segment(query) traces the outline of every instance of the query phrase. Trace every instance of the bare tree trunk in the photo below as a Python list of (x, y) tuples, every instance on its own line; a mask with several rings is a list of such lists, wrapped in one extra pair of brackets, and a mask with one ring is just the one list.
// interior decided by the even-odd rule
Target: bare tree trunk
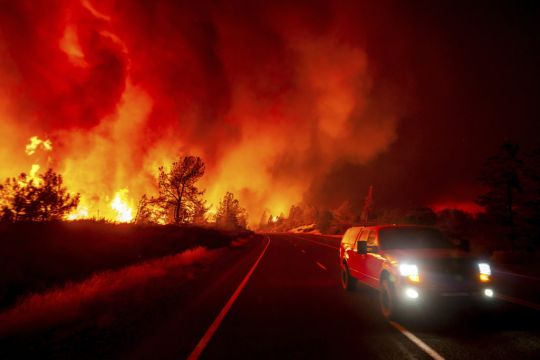
[(180, 211), (182, 203), (184, 190), (185, 189), (185, 185), (182, 185), (182, 188), (177, 201), (175, 208), (175, 223), (178, 224), (184, 219), (182, 219), (180, 217)]
[(174, 218), (175, 224), (179, 224), (179, 215), (180, 203), (178, 200), (175, 206)]

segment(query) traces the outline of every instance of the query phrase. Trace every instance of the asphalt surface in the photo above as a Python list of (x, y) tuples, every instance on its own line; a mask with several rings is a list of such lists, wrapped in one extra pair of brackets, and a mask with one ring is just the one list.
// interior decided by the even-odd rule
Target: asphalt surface
[[(338, 239), (303, 235), (275, 234), (269, 235), (270, 245), (254, 274), (203, 353), (201, 359), (237, 358), (336, 358), (344, 356), (392, 359), (443, 357), (449, 359), (540, 359), (540, 313), (536, 310), (497, 300), (490, 309), (481, 312), (473, 307), (442, 306), (417, 314), (395, 326), (384, 320), (379, 311), (376, 291), (360, 285), (354, 293), (344, 293), (339, 284)], [(429, 354), (404, 335), (398, 328), (409, 332), (434, 352)]]
[[(311, 235), (283, 234), (261, 235), (240, 248), (225, 250), (217, 261), (200, 269), (192, 269), (190, 280), (173, 272), (156, 281), (111, 299), (94, 304), (81, 319), (52, 329), (15, 335), (0, 339), (0, 358), (109, 359), (187, 359), (202, 339), (206, 339), (199, 354), (201, 359), (331, 359), (345, 357), (396, 359), (540, 359), (540, 310), (505, 301), (495, 301), (489, 310), (483, 311), (470, 307), (441, 306), (416, 313), (399, 323), (390, 323), (380, 315), (377, 291), (361, 285), (353, 292), (345, 292), (339, 285), (338, 239)], [(510, 295), (520, 300), (526, 294), (526, 304), (533, 304), (538, 284), (532, 279), (512, 279), (512, 275), (504, 274), (504, 291), (515, 291)]]

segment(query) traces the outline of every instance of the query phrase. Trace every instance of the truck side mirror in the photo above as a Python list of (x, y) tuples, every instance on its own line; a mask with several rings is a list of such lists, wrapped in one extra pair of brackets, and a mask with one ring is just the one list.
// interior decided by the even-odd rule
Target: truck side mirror
[(357, 244), (357, 253), (360, 254), (367, 254), (367, 241), (358, 241)]

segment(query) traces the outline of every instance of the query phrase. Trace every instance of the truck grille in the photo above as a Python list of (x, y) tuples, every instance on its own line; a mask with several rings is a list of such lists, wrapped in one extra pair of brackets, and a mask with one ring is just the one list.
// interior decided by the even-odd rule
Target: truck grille
[(431, 287), (443, 290), (461, 288), (465, 289), (473, 287), (475, 286), (477, 273), (476, 264), (472, 261), (468, 259), (457, 259), (438, 259), (435, 261), (425, 264), (422, 268), (426, 281)]

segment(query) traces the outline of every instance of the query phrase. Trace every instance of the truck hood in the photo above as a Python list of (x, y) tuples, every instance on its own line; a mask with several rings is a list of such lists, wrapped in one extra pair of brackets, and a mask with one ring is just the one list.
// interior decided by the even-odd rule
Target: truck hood
[(381, 251), (381, 255), (385, 256), (388, 260), (401, 262), (406, 261), (420, 261), (418, 262), (447, 258), (451, 258), (474, 259), (469, 253), (459, 249), (394, 249), (392, 250), (387, 250)]

